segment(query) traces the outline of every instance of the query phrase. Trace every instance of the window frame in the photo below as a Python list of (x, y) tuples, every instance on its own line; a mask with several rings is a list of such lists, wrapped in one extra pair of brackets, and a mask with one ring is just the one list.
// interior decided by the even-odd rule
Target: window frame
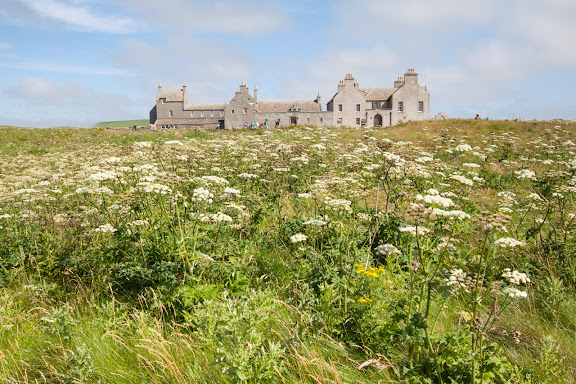
[(424, 112), (424, 102), (422, 101), (418, 101), (418, 112)]
[(398, 104), (398, 112), (403, 112), (404, 107), (403, 102), (404, 101), (399, 101)]

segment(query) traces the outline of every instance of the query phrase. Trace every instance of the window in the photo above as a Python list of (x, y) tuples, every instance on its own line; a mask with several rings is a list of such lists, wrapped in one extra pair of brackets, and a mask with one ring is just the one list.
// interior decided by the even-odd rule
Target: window
[(403, 112), (403, 102), (398, 102), (398, 112)]
[(220, 110), (220, 116), (223, 117), (224, 115), (224, 110)]
[(234, 114), (235, 112), (235, 111), (233, 108), (231, 111), (231, 114)]
[(356, 104), (356, 111), (359, 112), (361, 111), (361, 105), (360, 104)]
[(162, 98), (160, 99), (161, 103), (161, 104), (165, 104), (166, 102), (166, 98)]
[(342, 124), (342, 118), (338, 118), (337, 121), (338, 124)]
[(194, 111), (191, 111), (191, 117), (194, 117)]
[(214, 111), (210, 111), (210, 116), (213, 117), (214, 117)]
[(323, 118), (320, 118), (320, 122), (322, 123), (323, 122)]
[(419, 101), (418, 104), (418, 112), (423, 112), (424, 110), (424, 103), (423, 101)]
[(243, 108), (243, 114), (247, 114), (247, 108)]
[(338, 104), (338, 111), (341, 112), (342, 112), (343, 108), (342, 104)]
[(361, 119), (360, 118), (356, 118), (356, 125), (360, 125), (361, 123)]
[(375, 109), (380, 107), (380, 105), (378, 101), (374, 101), (372, 104), (372, 107)]
[(201, 117), (204, 117), (204, 111), (201, 111)]
[(171, 109), (169, 112), (169, 117), (173, 117), (173, 112)]

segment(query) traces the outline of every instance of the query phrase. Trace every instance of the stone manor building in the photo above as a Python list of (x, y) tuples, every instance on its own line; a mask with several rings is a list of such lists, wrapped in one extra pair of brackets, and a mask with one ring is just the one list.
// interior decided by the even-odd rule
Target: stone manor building
[(188, 104), (186, 84), (180, 89), (164, 89), (159, 85), (155, 105), (150, 112), (150, 124), (153, 129), (172, 128), (242, 128), (253, 123), (271, 126), (307, 125), (320, 126), (373, 127), (390, 126), (409, 121), (430, 119), (430, 96), (426, 87), (418, 84), (418, 75), (413, 68), (394, 81), (394, 88), (361, 88), (352, 75), (348, 74), (339, 82), (336, 94), (328, 101), (326, 110), (322, 109), (321, 98), (319, 94), (313, 99), (275, 100), (259, 100), (257, 86), (251, 95), (246, 84), (242, 83), (232, 99), (226, 104)]

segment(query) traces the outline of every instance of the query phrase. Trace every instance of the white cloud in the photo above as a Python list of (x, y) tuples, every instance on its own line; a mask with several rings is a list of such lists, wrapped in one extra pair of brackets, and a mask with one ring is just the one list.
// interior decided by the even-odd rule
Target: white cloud
[(250, 77), (256, 70), (255, 63), (249, 55), (224, 43), (191, 38), (172, 36), (163, 44), (158, 46), (134, 39), (123, 40), (116, 50), (107, 54), (109, 59), (116, 67), (126, 71), (137, 70), (146, 71), (147, 85), (151, 87), (161, 82), (165, 88), (179, 88), (185, 82), (192, 86), (188, 88), (190, 102), (194, 103), (213, 102), (225, 102), (233, 97), (235, 84)]
[(132, 73), (121, 69), (108, 67), (99, 67), (77, 66), (61, 64), (33, 62), (18, 62), (23, 59), (15, 57), (13, 61), (4, 63), (0, 63), (0, 67), (37, 72), (50, 72), (72, 74), (92, 75), (113, 76), (132, 76)]
[(64, 1), (48, 0), (18, 0), (24, 5), (34, 12), (40, 17), (64, 23), (68, 26), (81, 30), (109, 33), (130, 33), (136, 30), (137, 24), (133, 19), (108, 15), (104, 16), (96, 14), (92, 9), (85, 5), (79, 6), (77, 1), (70, 4)]
[(279, 7), (282, 3), (278, 1), (262, 0), (253, 1), (241, 0), (219, 0), (215, 1), (193, 0), (117, 0), (117, 4), (122, 5), (149, 24), (166, 30), (184, 30), (200, 32), (211, 32), (231, 34), (250, 35), (266, 34), (271, 30), (277, 30), (286, 27), (290, 22), (289, 18)]
[(1, 124), (11, 124), (40, 127), (68, 125), (73, 126), (91, 126), (97, 122), (102, 121), (129, 119), (139, 119), (147, 116), (148, 108), (128, 95), (111, 92), (99, 92), (74, 82), (59, 82), (37, 77), (21, 77), (16, 85), (4, 90), (4, 101), (0, 107)]
[(16, 87), (8, 89), (4, 93), (8, 95), (15, 96), (27, 99), (43, 100), (52, 102), (63, 103), (88, 98), (92, 95), (91, 91), (76, 84), (71, 82), (61, 83), (37, 77), (21, 77)]
[[(339, 49), (335, 47), (325, 47), (316, 57), (305, 60), (301, 59), (291, 59), (288, 63), (290, 70), (283, 79), (278, 79), (277, 84), (273, 92), (277, 98), (314, 98), (319, 91), (323, 99), (324, 104), (336, 93), (338, 83), (347, 73), (351, 73), (355, 76), (361, 87), (393, 87), (393, 82), (396, 78), (389, 74), (402, 75), (406, 69), (399, 69), (399, 56), (384, 45), (375, 45), (366, 49)], [(263, 95), (267, 91), (264, 84), (262, 84)]]
[(0, 49), (10, 49), (12, 47), (10, 43), (2, 41), (0, 41)]

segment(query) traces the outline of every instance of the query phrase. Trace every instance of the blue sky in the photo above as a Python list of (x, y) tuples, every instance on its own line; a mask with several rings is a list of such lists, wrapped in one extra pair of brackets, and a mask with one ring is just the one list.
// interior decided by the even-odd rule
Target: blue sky
[(576, 0), (405, 0), (401, 1), (377, 0), (282, 0), (2, 0), (0, 7), (0, 124), (44, 127), (69, 125), (87, 127), (101, 121), (147, 118), (155, 99), (158, 83), (165, 88), (178, 88), (187, 83), (190, 103), (228, 102), (241, 82), (258, 86), (260, 99), (314, 98), (319, 91), (325, 103), (332, 97), (345, 73), (353, 73), (362, 87), (392, 87), (394, 80), (409, 68), (415, 68), (431, 93), (432, 115), (442, 111), (453, 117), (469, 118), (476, 114), (493, 119), (576, 119)]

